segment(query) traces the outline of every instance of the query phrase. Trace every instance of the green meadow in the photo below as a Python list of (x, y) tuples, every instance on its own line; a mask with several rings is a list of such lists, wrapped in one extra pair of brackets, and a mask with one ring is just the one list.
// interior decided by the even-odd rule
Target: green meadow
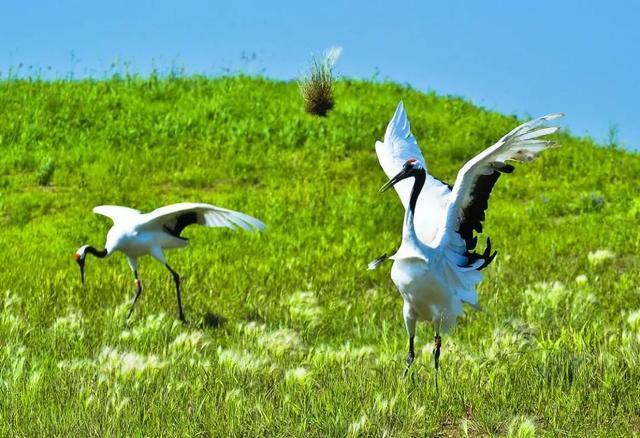
[[(335, 109), (324, 119), (305, 114), (297, 84), (250, 77), (114, 77), (110, 79), (73, 81), (6, 80), (0, 83), (0, 436), (622, 436), (640, 433), (640, 156), (564, 133), (555, 136), (562, 146), (502, 177), (492, 193), (480, 249), (489, 235), (498, 254), (479, 286), (482, 312), (469, 308), (453, 332), (443, 336), (439, 395), (434, 388), (431, 326), (418, 325), (416, 361), (407, 379), (402, 377), (407, 347), (400, 297), (389, 277), (390, 262), (373, 272), (365, 270), (369, 260), (398, 247), (404, 213), (395, 192), (377, 193), (386, 179), (373, 150), (401, 98), (432, 174), (451, 183), (462, 164), (523, 121), (477, 107), (460, 98), (419, 92), (398, 84), (348, 80), (336, 82)], [(268, 224), (264, 234), (196, 227), (186, 229), (190, 248), (165, 252), (170, 265), (183, 276), (183, 303), (189, 325), (178, 322), (173, 281), (165, 268), (150, 257), (139, 260), (144, 291), (129, 322), (124, 319), (134, 293), (133, 276), (122, 253), (100, 261), (88, 256), (84, 288), (72, 254), (84, 243), (102, 248), (111, 221), (90, 211), (94, 206), (114, 203), (146, 211), (180, 201), (205, 202), (251, 214)]]

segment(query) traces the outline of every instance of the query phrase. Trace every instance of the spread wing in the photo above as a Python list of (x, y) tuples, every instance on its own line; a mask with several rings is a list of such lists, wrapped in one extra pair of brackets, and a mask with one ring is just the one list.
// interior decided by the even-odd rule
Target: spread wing
[[(389, 179), (393, 177), (401, 171), (405, 162), (412, 158), (418, 160), (427, 169), (426, 163), (415, 138), (410, 130), (410, 125), (402, 101), (400, 101), (393, 117), (388, 125), (383, 142), (376, 142), (376, 152), (381, 166)], [(414, 218), (416, 232), (420, 240), (425, 243), (430, 243), (435, 237), (448, 203), (450, 192), (450, 187), (427, 173), (425, 184), (418, 199)], [(409, 178), (399, 182), (394, 186), (403, 205), (407, 209), (414, 180)]]
[(114, 223), (114, 224), (120, 221), (124, 221), (132, 219), (141, 215), (140, 211), (130, 208), (126, 207), (111, 205), (104, 205), (93, 208), (93, 212), (110, 218)]
[(447, 245), (453, 245), (458, 253), (466, 251), (469, 264), (476, 264), (478, 269), (486, 265), (494, 257), (490, 254), (490, 243), (484, 254), (480, 255), (471, 252), (475, 249), (477, 238), (472, 234), (482, 232), (482, 224), (492, 188), (502, 173), (510, 173), (515, 169), (507, 161), (527, 162), (536, 158), (540, 152), (555, 145), (553, 141), (541, 139), (542, 137), (557, 132), (558, 127), (538, 128), (544, 122), (560, 118), (564, 114), (549, 114), (518, 126), (499, 140), (496, 144), (488, 148), (466, 163), (458, 173), (451, 195), (444, 227), (439, 235), (438, 244), (448, 237), (459, 235), (464, 242), (455, 238), (448, 239)]
[(144, 215), (138, 228), (143, 230), (162, 229), (179, 238), (181, 233), (188, 225), (197, 224), (209, 227), (225, 227), (234, 230), (241, 228), (249, 231), (258, 230), (262, 230), (266, 227), (260, 220), (242, 213), (203, 203), (180, 203), (162, 207)]

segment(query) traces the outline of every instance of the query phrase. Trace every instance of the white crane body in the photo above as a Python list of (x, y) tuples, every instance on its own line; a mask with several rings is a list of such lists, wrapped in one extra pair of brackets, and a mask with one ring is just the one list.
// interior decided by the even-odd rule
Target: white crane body
[(183, 229), (189, 225), (196, 224), (212, 227), (226, 227), (234, 230), (241, 228), (250, 231), (264, 229), (264, 224), (257, 219), (242, 213), (207, 204), (197, 203), (180, 203), (159, 208), (149, 213), (144, 214), (131, 208), (110, 205), (94, 207), (93, 212), (109, 217), (113, 221), (113, 225), (108, 232), (104, 250), (98, 250), (88, 245), (81, 246), (75, 254), (76, 260), (80, 266), (82, 279), (84, 285), (84, 268), (86, 253), (101, 258), (107, 257), (117, 251), (124, 253), (134, 274), (136, 287), (136, 294), (128, 316), (129, 317), (141, 293), (142, 288), (137, 271), (139, 256), (150, 255), (168, 268), (175, 280), (180, 320), (185, 321), (180, 298), (180, 276), (167, 264), (164, 254), (165, 249), (185, 248), (188, 244), (188, 240), (181, 236)]
[[(405, 209), (402, 242), (397, 252), (390, 257), (394, 261), (391, 271), (391, 277), (404, 301), (403, 314), (409, 340), (409, 354), (407, 358), (407, 371), (415, 357), (413, 341), (417, 321), (428, 321), (436, 330), (436, 348), (434, 352), (437, 371), (440, 345), (440, 333), (448, 331), (455, 326), (457, 318), (463, 313), (463, 303), (479, 309), (476, 285), (484, 278), (480, 271), (492, 261), (496, 254), (492, 252), (489, 238), (484, 253), (476, 253), (477, 233), (481, 233), (490, 192), (500, 175), (515, 170), (506, 161), (530, 161), (545, 149), (554, 146), (553, 142), (540, 138), (557, 131), (558, 127), (538, 128), (543, 122), (560, 118), (563, 114), (551, 114), (518, 126), (493, 145), (466, 163), (460, 170), (453, 188), (428, 174), (426, 162), (414, 137), (402, 102), (400, 102), (387, 128), (383, 142), (376, 142), (376, 152), (382, 168), (390, 179), (380, 190), (383, 191), (394, 186)], [(375, 269), (386, 259), (386, 254), (369, 264), (369, 269)]]

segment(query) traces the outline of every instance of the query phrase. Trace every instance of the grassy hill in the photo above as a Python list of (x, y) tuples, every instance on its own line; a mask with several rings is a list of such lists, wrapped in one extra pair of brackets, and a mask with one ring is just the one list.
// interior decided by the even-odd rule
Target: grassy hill
[[(399, 100), (404, 99), (412, 127), (434, 176), (452, 182), (460, 165), (519, 123), (515, 118), (480, 109), (459, 98), (424, 94), (399, 85), (342, 80), (337, 83), (335, 109), (327, 119), (306, 115), (295, 84), (256, 78), (153, 78), (70, 82), (9, 81), (0, 83), (0, 435), (203, 435), (423, 435), (566, 434), (613, 436), (640, 432), (640, 272), (638, 220), (640, 215), (640, 156), (559, 134), (561, 146), (499, 181), (490, 201), (485, 230), (499, 254), (479, 288), (483, 312), (469, 310), (455, 331), (443, 338), (440, 397), (433, 389), (432, 328), (419, 325), (413, 377), (402, 379), (406, 346), (401, 299), (389, 277), (389, 265), (375, 272), (366, 272), (366, 263), (399, 243), (403, 213), (395, 193), (377, 194), (386, 179), (373, 152)], [(87, 283), (83, 289), (72, 254), (85, 242), (101, 248), (111, 221), (90, 212), (96, 204), (120, 204), (147, 211), (169, 203), (188, 200), (211, 203), (251, 214), (268, 223), (262, 235), (189, 227), (190, 249), (166, 253), (171, 264), (183, 277), (183, 301), (190, 326), (178, 323), (174, 288), (168, 271), (151, 258), (141, 258), (140, 274), (145, 288), (131, 321), (124, 321), (135, 288), (125, 256), (87, 260)]]

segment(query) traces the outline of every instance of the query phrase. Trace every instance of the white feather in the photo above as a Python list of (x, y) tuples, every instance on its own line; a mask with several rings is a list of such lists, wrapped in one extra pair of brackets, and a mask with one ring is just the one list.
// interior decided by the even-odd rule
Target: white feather
[(245, 214), (208, 204), (198, 203), (180, 203), (162, 207), (143, 215), (143, 221), (137, 226), (141, 229), (161, 228), (175, 220), (178, 216), (192, 212), (198, 215), (198, 223), (210, 227), (225, 227), (235, 230), (239, 227), (249, 231), (256, 230), (263, 230), (265, 227), (264, 223), (255, 218)]
[(123, 221), (137, 220), (141, 216), (141, 212), (137, 210), (131, 208), (119, 206), (111, 205), (101, 205), (93, 208), (93, 212), (110, 218), (114, 223), (114, 224)]

